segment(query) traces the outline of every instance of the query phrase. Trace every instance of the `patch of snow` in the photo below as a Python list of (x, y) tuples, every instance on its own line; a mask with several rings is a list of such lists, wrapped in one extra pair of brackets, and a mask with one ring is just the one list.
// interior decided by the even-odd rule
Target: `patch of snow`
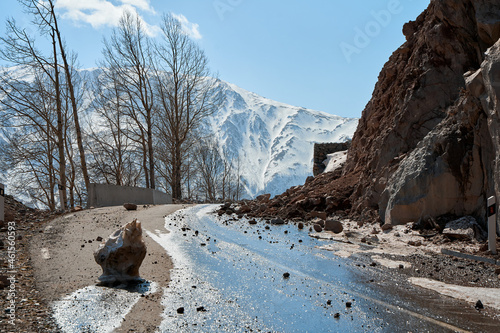
[(91, 332), (103, 332), (101, 333), (113, 332), (116, 328), (120, 327), (125, 317), (140, 299), (142, 295), (146, 295), (154, 293), (158, 290), (158, 285), (154, 282), (150, 283), (145, 283), (137, 287), (137, 292), (132, 292), (122, 289), (92, 286), (89, 286), (78, 290), (58, 301), (54, 302), (52, 306), (53, 312), (53, 316), (62, 332), (68, 333)]
[(51, 259), (50, 252), (49, 254), (49, 249), (47, 248), (42, 248), (41, 251), (41, 255), (44, 260), (46, 260)]
[(467, 287), (449, 284), (426, 278), (419, 278), (413, 277), (408, 280), (413, 284), (428, 289), (433, 290), (441, 294), (468, 302), (474, 304), (480, 299), (484, 306), (500, 310), (500, 288), (491, 288)]
[(402, 264), (403, 269), (404, 268), (409, 268), (413, 265), (410, 263), (404, 261), (400, 261), (388, 259), (377, 255), (375, 255), (371, 257), (373, 261), (385, 267), (392, 269), (400, 268)]
[[(436, 244), (420, 235), (418, 231), (411, 228), (411, 224), (393, 226), (393, 230), (383, 231), (378, 227), (371, 224), (365, 224), (361, 227), (354, 221), (347, 219), (342, 220), (343, 230), (339, 235), (329, 231), (325, 231), (318, 233), (311, 233), (310, 235), (317, 238), (334, 240), (335, 242), (321, 247), (322, 249), (336, 252), (341, 251), (342, 256), (349, 256), (355, 253), (363, 252), (365, 253), (404, 256), (415, 254), (428, 255), (434, 253), (440, 254), (443, 247), (443, 244)], [(476, 253), (480, 247), (480, 243), (474, 243), (454, 242), (446, 245), (448, 249), (466, 253)], [(349, 243), (370, 245), (362, 248), (357, 246), (350, 246)], [(373, 229), (376, 229), (377, 234), (373, 234)], [(364, 237), (365, 241), (361, 241)]]
[(262, 193), (279, 194), (293, 186), (303, 184), (306, 178), (312, 174), (313, 160), (313, 149), (314, 143), (334, 142), (341, 142), (351, 139), (358, 123), (358, 119), (350, 118), (344, 118), (322, 112), (289, 105), (265, 98), (229, 83), (220, 82), (227, 98), (225, 103), (211, 121), (208, 129), (218, 141), (220, 145), (219, 150), (229, 155), (234, 154), (239, 158), (242, 166), (241, 175), (245, 190), (244, 197), (254, 197)]
[(339, 151), (341, 152), (337, 152), (330, 154), (327, 155), (327, 159), (323, 162), (325, 164), (326, 168), (324, 171), (325, 173), (334, 171), (342, 167), (345, 162), (346, 162), (347, 158), (347, 151)]

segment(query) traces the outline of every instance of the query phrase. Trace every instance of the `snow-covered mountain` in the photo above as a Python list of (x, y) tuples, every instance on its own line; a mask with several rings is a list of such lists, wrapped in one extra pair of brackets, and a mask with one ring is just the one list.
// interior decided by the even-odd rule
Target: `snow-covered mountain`
[[(219, 81), (226, 98), (225, 103), (209, 121), (207, 130), (217, 141), (223, 156), (239, 157), (241, 180), (244, 186), (243, 198), (252, 198), (263, 193), (278, 194), (295, 185), (303, 184), (308, 175), (312, 175), (313, 153), (313, 143), (339, 142), (351, 139), (358, 123), (358, 118), (344, 118), (326, 113), (289, 105), (271, 100), (245, 90), (227, 82)], [(94, 112), (91, 107), (91, 101), (94, 96), (92, 90), (87, 90), (82, 104), (89, 119), (94, 119)], [(21, 68), (10, 68), (13, 76), (24, 81), (32, 81), (34, 77), (27, 75)], [(79, 70), (82, 79), (100, 76), (101, 69)], [(11, 178), (0, 174), (0, 180)], [(0, 143), (4, 140), (0, 134)]]
[(227, 98), (223, 108), (212, 118), (210, 124), (211, 130), (217, 138), (222, 150), (226, 153), (230, 152), (238, 154), (242, 163), (241, 175), (245, 188), (245, 196), (252, 197), (264, 193), (275, 195), (283, 192), (288, 188), (295, 185), (303, 184), (307, 176), (312, 175), (313, 161), (313, 149), (314, 143), (332, 142), (341, 142), (351, 139), (358, 123), (358, 119), (352, 118), (344, 118), (326, 113), (293, 106), (271, 100), (245, 90), (233, 84), (222, 82), (224, 92)]

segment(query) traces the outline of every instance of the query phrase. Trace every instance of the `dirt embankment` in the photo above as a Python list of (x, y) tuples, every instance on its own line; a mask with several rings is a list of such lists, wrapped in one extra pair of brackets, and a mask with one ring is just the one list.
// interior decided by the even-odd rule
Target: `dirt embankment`
[[(5, 196), (5, 221), (0, 221), (0, 307), (2, 311), (0, 315), (0, 331), (21, 333), (28, 332), (52, 332), (54, 327), (51, 321), (50, 311), (47, 305), (40, 296), (35, 284), (29, 251), (29, 247), (34, 233), (38, 233), (40, 227), (46, 219), (54, 218), (56, 214), (28, 208), (10, 196)], [(11, 303), (12, 298), (16, 301)]]

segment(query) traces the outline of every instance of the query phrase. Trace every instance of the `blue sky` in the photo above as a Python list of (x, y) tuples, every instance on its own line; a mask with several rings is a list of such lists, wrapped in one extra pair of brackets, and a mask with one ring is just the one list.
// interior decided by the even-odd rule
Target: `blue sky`
[[(369, 0), (347, 1), (320, 0), (147, 0), (56, 0), (62, 32), (69, 47), (78, 54), (79, 62), (83, 68), (95, 67), (101, 55), (103, 37), (108, 37), (123, 10), (127, 8), (137, 11), (147, 25), (151, 35), (155, 35), (163, 12), (173, 12), (185, 23), (186, 29), (206, 52), (212, 70), (218, 73), (220, 78), (263, 96), (277, 101), (348, 117), (359, 117), (370, 98), (380, 70), (389, 57), (405, 40), (401, 31), (404, 23), (417, 17), (429, 5), (429, 0)], [(20, 25), (28, 27), (30, 19), (23, 14), (16, 0), (1, 0), (0, 5), (0, 21), (5, 22), (6, 17), (14, 17)], [(4, 24), (1, 24), (0, 33), (4, 34)]]

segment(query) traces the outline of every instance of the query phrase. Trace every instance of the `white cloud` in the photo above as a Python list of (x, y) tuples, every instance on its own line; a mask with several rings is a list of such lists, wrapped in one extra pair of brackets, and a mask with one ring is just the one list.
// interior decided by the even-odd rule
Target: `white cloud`
[(189, 22), (187, 18), (184, 15), (180, 14), (176, 14), (172, 13), (172, 17), (178, 21), (181, 25), (182, 28), (186, 34), (195, 39), (201, 39), (202, 37), (201, 33), (199, 31), (199, 26), (198, 24)]
[(147, 11), (151, 13), (155, 13), (154, 9), (150, 6), (150, 0), (119, 0), (120, 4), (115, 4), (109, 0), (57, 0), (56, 7), (62, 15), (62, 18), (71, 20), (77, 23), (89, 23), (93, 28), (97, 29), (103, 26), (107, 26), (114, 27), (118, 26), (119, 21), (125, 11), (129, 11), (138, 15), (143, 23), (147, 34), (151, 36), (157, 35), (160, 30), (158, 26), (150, 25), (138, 14), (138, 10)]
[(153, 13), (155, 13), (154, 9), (150, 6), (150, 0), (120, 0), (120, 2), (124, 4), (133, 6), (139, 9), (152, 12)]

